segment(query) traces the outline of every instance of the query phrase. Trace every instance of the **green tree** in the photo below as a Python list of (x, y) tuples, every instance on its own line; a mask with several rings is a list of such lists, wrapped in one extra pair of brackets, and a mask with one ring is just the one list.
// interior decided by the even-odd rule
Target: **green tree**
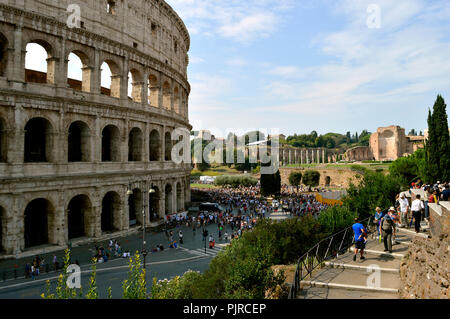
[(294, 171), (296, 172), (291, 172), (289, 176), (289, 182), (291, 186), (295, 186), (297, 188), (297, 192), (298, 192), (298, 188), (301, 182), (302, 178), (302, 173), (298, 171)]
[(303, 184), (304, 184), (310, 187), (315, 187), (319, 185), (320, 178), (320, 174), (318, 171), (312, 170), (307, 170), (303, 175)]
[(429, 109), (428, 122), (428, 131), (429, 129), (428, 139), (425, 144), (426, 158), (425, 164), (426, 176), (425, 178), (426, 182), (434, 182), (438, 180), (443, 180), (445, 181), (450, 180), (450, 140), (448, 128), (448, 121), (445, 102), (441, 95), (438, 96), (433, 107), (433, 113)]

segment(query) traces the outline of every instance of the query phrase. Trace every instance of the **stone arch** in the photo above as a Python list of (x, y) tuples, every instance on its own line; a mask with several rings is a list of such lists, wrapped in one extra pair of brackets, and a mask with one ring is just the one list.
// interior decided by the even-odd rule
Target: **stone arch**
[(180, 182), (179, 181), (176, 185), (176, 196), (177, 208), (177, 212), (179, 212), (183, 210), (184, 209), (183, 196), (183, 192), (182, 187)]
[(54, 207), (50, 201), (44, 198), (38, 198), (29, 202), (24, 211), (24, 232), (25, 248), (43, 245), (51, 243), (55, 243), (55, 233), (54, 229), (55, 219), (55, 211)]
[(0, 119), (0, 162), (4, 162), (3, 163), (7, 162), (7, 156), (8, 158), (7, 149), (8, 145), (7, 132), (7, 127), (6, 122), (1, 116)]
[(331, 184), (331, 177), (330, 176), (326, 176), (325, 181), (325, 185), (328, 186)]
[(129, 77), (129, 96), (134, 102), (138, 103), (142, 103), (142, 95), (144, 88), (146, 85), (143, 78), (142, 74), (138, 69), (134, 68), (133, 68), (131, 69), (130, 69), (128, 77)]
[(160, 205), (161, 193), (158, 187), (154, 186), (151, 187), (156, 191), (153, 193), (149, 193), (149, 201), (150, 211), (149, 209), (150, 217), (150, 222), (154, 222), (162, 218), (161, 212), (160, 209)]
[(6, 70), (8, 66), (8, 47), (9, 43), (6, 37), (1, 33), (0, 34), (0, 77), (6, 75)]
[(129, 196), (128, 198), (129, 218), (129, 226), (133, 226), (138, 225), (142, 223), (142, 215), (143, 203), (142, 190), (138, 188), (135, 188)]
[(107, 125), (102, 131), (102, 162), (118, 162), (121, 160), (120, 151), (120, 132), (116, 125)]
[[(33, 40), (27, 42), (26, 46), (25, 61), (25, 82), (32, 83), (37, 83), (46, 84), (44, 83), (55, 84), (56, 82), (56, 59), (53, 58), (53, 49), (52, 45), (48, 42), (41, 39)], [(30, 56), (33, 51), (34, 55), (38, 54), (42, 55), (42, 59), (46, 55), (45, 62), (41, 60), (37, 60), (35, 55), (32, 61)], [(41, 66), (37, 65), (41, 62)]]
[(166, 132), (165, 135), (165, 161), (171, 161), (172, 141), (171, 138), (171, 134), (170, 132)]
[[(87, 54), (79, 50), (75, 50), (70, 52), (68, 56), (67, 71), (67, 84), (73, 89), (79, 91), (87, 92), (91, 92), (92, 70), (90, 66), (91, 62)], [(76, 74), (71, 72), (74, 72), (76, 68), (80, 69), (81, 76), (76, 77)]]
[(172, 185), (170, 184), (166, 184), (165, 189), (165, 213), (166, 215), (170, 215), (173, 214), (173, 194)]
[(149, 160), (152, 161), (160, 161), (161, 157), (161, 139), (158, 130), (155, 129), (151, 131), (149, 141)]
[(149, 96), (148, 94), (149, 99), (149, 103), (150, 105), (155, 107), (159, 107), (160, 87), (159, 83), (158, 76), (154, 74), (150, 74), (149, 77), (148, 81), (149, 85)]
[(121, 199), (117, 192), (113, 191), (109, 191), (111, 192), (106, 193), (102, 201), (101, 226), (102, 232), (112, 232), (120, 229), (120, 216), (122, 204)]
[(93, 213), (92, 204), (90, 199), (86, 194), (81, 194), (73, 197), (70, 201), (67, 208), (68, 239), (72, 239), (87, 236), (92, 236), (93, 234), (94, 225), (91, 225), (91, 217)]
[(74, 121), (70, 126), (68, 132), (68, 162), (87, 162), (91, 161), (91, 136), (89, 126), (85, 122), (81, 121)]
[(5, 209), (1, 206), (0, 207), (0, 252), (3, 252), (5, 249), (6, 245), (5, 240), (6, 242), (6, 213)]
[(181, 115), (181, 110), (180, 95), (180, 91), (177, 85), (174, 89), (173, 93), (174, 109), (174, 110), (176, 113)]
[(131, 130), (129, 134), (128, 145), (128, 161), (134, 162), (135, 161), (142, 161), (143, 157), (143, 134), (140, 128), (135, 127)]
[[(105, 59), (101, 65), (101, 75), (103, 75), (105, 71), (108, 75), (111, 74), (111, 79), (110, 84), (109, 81), (102, 81), (101, 88), (101, 94), (108, 95), (112, 97), (120, 98), (121, 90), (121, 85), (122, 85), (121, 81), (122, 77), (121, 70), (118, 63), (111, 59)], [(102, 80), (105, 77), (101, 76)], [(108, 87), (107, 87), (109, 83), (109, 89)], [(105, 87), (102, 86), (105, 85)]]
[(168, 81), (165, 81), (163, 84), (162, 88), (163, 98), (163, 108), (167, 110), (171, 110), (172, 108), (172, 100), (171, 87)]
[(29, 120), (25, 126), (25, 137), (24, 162), (51, 162), (55, 159), (53, 157), (54, 149), (53, 150), (54, 143), (54, 138), (53, 129), (52, 125), (49, 120), (41, 117), (36, 117)]

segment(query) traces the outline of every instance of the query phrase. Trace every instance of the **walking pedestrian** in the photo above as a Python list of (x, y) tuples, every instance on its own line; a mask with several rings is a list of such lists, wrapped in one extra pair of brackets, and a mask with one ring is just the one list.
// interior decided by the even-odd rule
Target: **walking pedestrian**
[(359, 218), (355, 218), (352, 227), (354, 234), (355, 247), (354, 252), (353, 261), (356, 261), (358, 250), (360, 250), (360, 260), (364, 260), (366, 258), (362, 255), (364, 255), (364, 251), (366, 242), (367, 233), (363, 225), (359, 222)]
[(417, 193), (416, 198), (412, 203), (411, 206), (411, 210), (413, 215), (415, 228), (415, 232), (418, 233), (420, 232), (420, 224), (422, 216), (421, 217), (421, 212), (424, 208), (424, 204), (423, 203), (420, 199), (420, 195), (418, 194)]
[[(382, 218), (381, 223), (381, 229), (383, 234), (384, 246), (384, 251), (388, 251), (392, 254), (392, 237), (394, 226), (395, 228), (394, 222), (391, 217), (393, 215), (389, 214), (387, 214)], [(389, 213), (394, 212), (396, 208), (392, 207), (389, 209)]]
[(179, 238), (179, 243), (182, 244), (183, 244), (183, 235), (182, 230), (179, 230), (178, 236)]

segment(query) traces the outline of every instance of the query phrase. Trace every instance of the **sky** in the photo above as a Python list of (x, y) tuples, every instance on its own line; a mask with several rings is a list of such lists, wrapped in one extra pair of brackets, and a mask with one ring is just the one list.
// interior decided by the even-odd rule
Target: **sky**
[[(309, 133), (314, 130), (321, 134), (332, 132), (340, 133), (368, 131), (373, 132), (379, 127), (397, 125), (405, 128), (407, 134), (412, 128), (419, 132), (427, 128), (428, 108), (432, 108), (438, 94), (450, 102), (450, 0), (220, 0), (166, 0), (185, 22), (191, 37), (189, 56), (188, 79), (191, 85), (189, 101), (189, 118), (194, 130), (207, 129), (217, 136), (225, 136), (229, 131), (242, 132), (258, 129), (264, 132), (282, 133), (286, 135)], [(102, 86), (109, 86), (109, 69), (103, 67)], [(79, 68), (69, 69), (69, 77), (81, 78)], [(72, 54), (69, 59), (81, 65), (77, 57)], [(38, 49), (28, 49), (29, 54), (38, 55)]]
[(432, 107), (439, 93), (450, 102), (450, 1), (432, 0), (245, 0), (166, 0), (185, 22), (191, 37), (190, 61), (188, 76), (192, 89), (189, 101), (189, 114), (194, 130), (209, 129), (219, 137), (234, 127), (245, 131), (249, 128), (276, 129), (287, 135), (309, 133), (314, 130), (321, 134), (332, 132), (342, 133), (366, 130), (373, 132), (380, 126), (399, 125), (408, 132), (413, 128), (419, 131), (427, 128), (428, 108)]

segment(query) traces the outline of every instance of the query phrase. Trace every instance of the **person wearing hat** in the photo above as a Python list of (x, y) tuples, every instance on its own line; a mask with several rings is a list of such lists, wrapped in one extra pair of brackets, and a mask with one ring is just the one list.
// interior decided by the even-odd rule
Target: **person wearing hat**
[(382, 218), (381, 223), (381, 229), (383, 234), (384, 246), (384, 251), (388, 251), (392, 254), (392, 237), (395, 227), (395, 225), (392, 217), (392, 213), (396, 211), (394, 207), (390, 207), (388, 214), (387, 214)]

